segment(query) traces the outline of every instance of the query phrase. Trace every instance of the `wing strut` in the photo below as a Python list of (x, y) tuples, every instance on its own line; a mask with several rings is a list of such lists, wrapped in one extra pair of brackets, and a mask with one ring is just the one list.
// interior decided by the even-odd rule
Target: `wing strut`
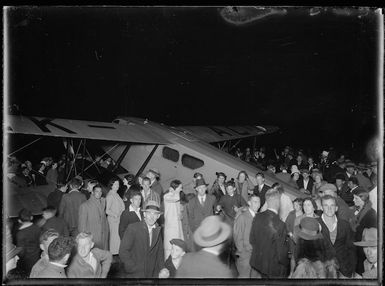
[(121, 163), (125, 157), (130, 148), (132, 144), (127, 144), (121, 155), (119, 157), (113, 169), (112, 170), (113, 173), (118, 169)]
[(141, 174), (146, 167), (148, 163), (152, 157), (159, 145), (160, 144), (156, 144), (146, 159), (141, 167), (138, 171), (135, 176), (135, 179)]

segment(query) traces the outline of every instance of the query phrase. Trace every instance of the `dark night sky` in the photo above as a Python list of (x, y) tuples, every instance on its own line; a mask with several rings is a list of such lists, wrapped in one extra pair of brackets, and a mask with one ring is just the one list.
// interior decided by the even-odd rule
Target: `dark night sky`
[(375, 132), (378, 124), (377, 107), (377, 89), (378, 41), (377, 36), (378, 20), (372, 12), (360, 19), (356, 15), (338, 16), (329, 11), (310, 17), (307, 9), (287, 8), (287, 14), (270, 16), (242, 26), (232, 25), (225, 21), (216, 8), (68, 8), (17, 8), (8, 11), (9, 53), (9, 104), (17, 104), (23, 114), (41, 116), (91, 120), (110, 121), (119, 115), (143, 117), (173, 125), (232, 124), (263, 124), (280, 126), (281, 132), (272, 139), (276, 145), (349, 147), (353, 141), (356, 146), (364, 146)]

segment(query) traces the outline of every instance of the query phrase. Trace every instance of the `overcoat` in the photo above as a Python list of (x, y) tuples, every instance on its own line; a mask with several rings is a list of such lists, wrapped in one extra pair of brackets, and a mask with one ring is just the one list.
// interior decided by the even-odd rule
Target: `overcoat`
[(75, 231), (77, 231), (78, 227), (78, 222), (79, 208), (82, 203), (86, 201), (86, 197), (81, 193), (77, 190), (71, 190), (68, 194), (64, 194), (61, 200), (60, 206), (59, 209), (59, 216), (63, 218), (66, 222), (71, 236), (72, 235), (75, 236), (76, 235)]
[(281, 220), (278, 214), (268, 209), (261, 213), (257, 213), (254, 217), (250, 233), (250, 243), (253, 248), (250, 260), (250, 265), (255, 269), (269, 278), (286, 278), (288, 273), (289, 260), (288, 256), (289, 248), (286, 226)]
[(220, 260), (217, 256), (204, 250), (197, 251), (199, 252), (188, 253), (183, 256), (182, 262), (176, 273), (176, 278), (233, 278), (232, 273), (230, 269), (224, 264)]
[(161, 233), (161, 227), (157, 226), (152, 230), (152, 243), (150, 247), (149, 242), (149, 233), (147, 225), (145, 221), (141, 221), (133, 224), (128, 225), (120, 245), (119, 254), (120, 259), (124, 266), (127, 278), (158, 278), (159, 273), (164, 265), (164, 258), (163, 241)]
[(104, 250), (108, 250), (108, 246), (109, 228), (105, 212), (106, 201), (102, 197), (99, 202), (92, 194), (89, 199), (80, 206), (79, 211), (79, 219), (78, 232), (89, 232), (92, 234), (95, 247)]
[(91, 252), (96, 260), (96, 269), (94, 270), (91, 265), (86, 262), (79, 254), (76, 254), (72, 260), (70, 265), (68, 266), (67, 273), (68, 278), (106, 278), (111, 266), (112, 260), (112, 254), (108, 251), (103, 250), (96, 248), (92, 248)]
[(205, 218), (209, 216), (214, 214), (214, 210), (216, 203), (216, 198), (212, 195), (206, 194), (206, 198), (203, 207), (199, 201), (198, 196), (195, 197), (191, 199), (187, 205), (187, 214), (190, 227), (191, 231), (194, 232), (199, 226), (203, 220)]

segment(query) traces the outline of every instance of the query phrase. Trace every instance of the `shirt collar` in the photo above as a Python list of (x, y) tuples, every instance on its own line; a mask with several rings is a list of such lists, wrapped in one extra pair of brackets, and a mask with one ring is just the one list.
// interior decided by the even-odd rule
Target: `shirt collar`
[(56, 266), (63, 268), (67, 267), (67, 265), (62, 264), (55, 262), (50, 262), (52, 261), (48, 262)]
[(255, 212), (249, 208), (249, 212), (250, 212), (253, 218), (255, 216)]
[[(337, 225), (338, 220), (336, 214), (334, 217), (335, 221), (332, 226), (332, 231), (334, 231)], [(323, 213), (321, 216), (321, 217), (324, 223), (326, 224), (325, 217)]]
[(203, 248), (202, 250), (212, 254), (217, 255), (215, 256), (219, 255), (219, 252), (214, 250), (210, 248)]
[(34, 223), (30, 222), (27, 222), (29, 223), (24, 223), (24, 224), (20, 226), (19, 230), (21, 230), (30, 226)]
[(131, 204), (129, 206), (129, 211), (138, 212), (140, 211), (140, 208), (139, 208), (136, 210), (133, 208)]
[(278, 211), (272, 208), (266, 208), (269, 210), (273, 212), (278, 215)]

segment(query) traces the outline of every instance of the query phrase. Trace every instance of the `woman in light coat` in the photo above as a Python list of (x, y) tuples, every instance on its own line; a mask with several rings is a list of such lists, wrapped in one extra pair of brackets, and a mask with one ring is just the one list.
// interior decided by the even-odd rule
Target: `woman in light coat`
[(109, 249), (112, 254), (115, 255), (119, 253), (120, 241), (118, 230), (119, 229), (120, 217), (125, 208), (125, 204), (117, 192), (119, 189), (120, 183), (119, 185), (119, 180), (114, 178), (110, 180), (109, 185), (109, 191), (106, 197), (106, 211), (110, 232)]
[(171, 252), (171, 247), (170, 240), (175, 239), (179, 239), (184, 240), (183, 230), (182, 225), (181, 209), (180, 198), (180, 194), (183, 186), (180, 180), (173, 180), (170, 185), (168, 192), (163, 196), (164, 202), (164, 216), (165, 220), (164, 235), (164, 249), (165, 259), (167, 259)]

